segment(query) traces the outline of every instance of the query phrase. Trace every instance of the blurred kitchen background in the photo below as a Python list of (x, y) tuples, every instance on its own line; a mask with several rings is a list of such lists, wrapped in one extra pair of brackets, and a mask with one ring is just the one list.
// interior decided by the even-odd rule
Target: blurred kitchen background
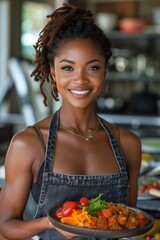
[[(49, 96), (49, 102), (48, 107), (43, 106), (43, 99), (39, 92), (39, 85), (30, 76), (31, 72), (34, 67), (34, 51), (33, 47), (44, 24), (47, 20), (46, 16), (66, 1), (85, 8), (91, 9), (94, 13), (96, 22), (104, 31), (111, 40), (113, 49), (113, 55), (110, 61), (109, 70), (106, 79), (106, 87), (108, 84), (108, 91), (99, 97), (96, 104), (98, 113), (112, 123), (126, 128), (134, 132), (141, 137), (143, 145), (143, 151), (149, 153), (156, 155), (156, 160), (159, 156), (160, 152), (160, 44), (160, 0), (74, 0), (67, 1), (55, 0), (0, 0), (0, 145), (1, 165), (3, 165), (6, 152), (10, 140), (14, 133), (43, 118), (60, 107), (61, 102), (55, 103)], [(45, 90), (50, 97), (50, 89), (47, 84)]]
[[(46, 16), (65, 2), (69, 2), (82, 7), (93, 10), (96, 22), (99, 26), (105, 32), (112, 42), (113, 54), (109, 66), (109, 71), (106, 78), (106, 88), (108, 85), (108, 90), (97, 99), (96, 106), (99, 114), (111, 123), (124, 127), (137, 134), (142, 139), (142, 164), (139, 179), (139, 186), (138, 203), (137, 207), (151, 212), (157, 221), (156, 223), (160, 234), (160, 203), (156, 196), (150, 193), (148, 187), (150, 183), (158, 182), (160, 185), (160, 0), (72, 0), (68, 1), (64, 0), (0, 0), (0, 189), (2, 185), (5, 177), (4, 166), (6, 152), (13, 134), (43, 118), (54, 111), (61, 106), (61, 101), (55, 103), (50, 96), (50, 90), (48, 85), (44, 86), (49, 98), (49, 102), (48, 107), (43, 106), (43, 99), (39, 92), (39, 86), (30, 75), (34, 67), (34, 51), (33, 46), (37, 41), (39, 33), (47, 20)], [(33, 214), (32, 204), (29, 204), (27, 210), (27, 216)], [(150, 234), (156, 240), (154, 233)]]

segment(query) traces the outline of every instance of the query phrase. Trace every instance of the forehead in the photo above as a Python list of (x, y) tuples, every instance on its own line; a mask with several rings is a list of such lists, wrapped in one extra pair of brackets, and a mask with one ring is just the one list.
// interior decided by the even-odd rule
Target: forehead
[(69, 40), (62, 43), (57, 52), (56, 57), (59, 58), (67, 57), (72, 58), (76, 57), (81, 58), (81, 57), (86, 58), (97, 57), (104, 58), (104, 54), (103, 54), (101, 49), (99, 45), (97, 43), (90, 39), (71, 39), (73, 40)]

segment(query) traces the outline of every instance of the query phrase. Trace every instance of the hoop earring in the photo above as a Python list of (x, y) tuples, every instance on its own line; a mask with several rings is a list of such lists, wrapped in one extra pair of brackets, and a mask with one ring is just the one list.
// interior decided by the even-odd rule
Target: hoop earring
[(108, 87), (108, 83), (105, 89), (102, 93), (103, 96), (106, 96), (107, 95)]

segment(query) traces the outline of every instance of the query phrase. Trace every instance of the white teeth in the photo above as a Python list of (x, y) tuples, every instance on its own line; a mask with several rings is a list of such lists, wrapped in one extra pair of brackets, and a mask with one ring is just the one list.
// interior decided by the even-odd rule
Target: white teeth
[(85, 94), (89, 92), (89, 90), (81, 91), (71, 90), (71, 92), (77, 94), (81, 95)]

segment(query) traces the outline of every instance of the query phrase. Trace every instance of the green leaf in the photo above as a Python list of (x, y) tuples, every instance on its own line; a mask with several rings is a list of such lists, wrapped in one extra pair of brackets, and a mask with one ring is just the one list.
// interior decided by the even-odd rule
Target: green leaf
[(103, 209), (106, 209), (107, 207), (108, 202), (105, 202), (107, 201), (101, 199), (101, 198), (103, 195), (103, 193), (100, 193), (97, 197), (90, 200), (89, 201), (89, 206), (86, 207), (86, 210), (90, 215), (95, 216), (96, 216), (98, 212), (99, 212)]

